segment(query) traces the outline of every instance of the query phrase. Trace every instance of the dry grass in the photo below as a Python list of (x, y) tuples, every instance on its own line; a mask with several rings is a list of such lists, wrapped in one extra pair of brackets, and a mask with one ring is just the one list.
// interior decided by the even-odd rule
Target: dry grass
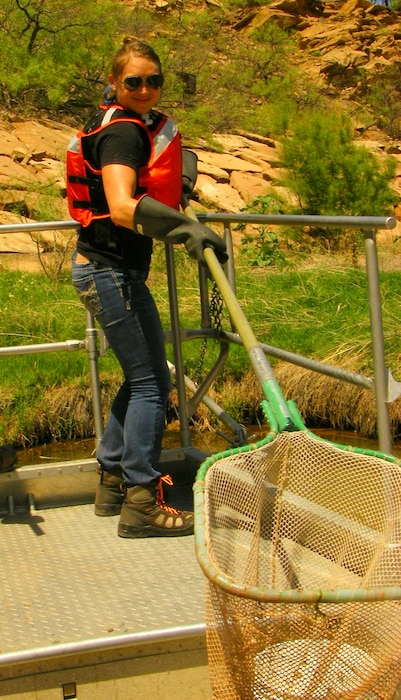
[[(348, 383), (280, 362), (275, 368), (276, 377), (286, 398), (294, 401), (307, 427), (314, 427), (356, 431), (366, 438), (377, 438), (375, 398), (369, 391)], [(67, 439), (82, 439), (94, 436), (94, 424), (90, 388), (78, 380), (67, 387), (54, 387), (47, 391), (40, 405), (32, 411), (29, 435), (13, 433), (13, 441), (16, 446), (24, 447)], [(260, 406), (263, 396), (259, 383), (253, 372), (249, 371), (240, 379), (229, 378), (216, 389), (212, 388), (208, 394), (239, 424), (252, 425), (265, 422)], [(120, 374), (111, 373), (101, 377), (101, 391), (104, 421), (106, 421), (114, 397), (119, 386)], [(217, 420), (202, 403), (193, 417), (194, 424), (199, 431), (214, 432), (219, 425)], [(394, 440), (401, 436), (401, 397), (388, 406)], [(173, 389), (167, 415), (167, 423), (177, 425), (177, 397)]]
[[(358, 386), (306, 370), (288, 365), (280, 365), (275, 372), (286, 398), (294, 401), (305, 422), (308, 427), (326, 427), (342, 430), (353, 430), (368, 438), (377, 438), (377, 422), (375, 398), (371, 392)], [(401, 421), (401, 398), (389, 404), (389, 415), (391, 423), (393, 438), (400, 437)]]
[[(275, 368), (275, 374), (286, 399), (294, 401), (307, 427), (326, 427), (339, 430), (353, 430), (368, 438), (377, 438), (377, 427), (375, 397), (371, 392), (352, 384), (283, 363), (279, 363)], [(255, 424), (263, 420), (260, 404), (263, 397), (258, 381), (253, 373), (249, 372), (240, 380), (228, 379), (218, 392), (211, 392), (212, 397), (238, 422), (244, 424)], [(401, 436), (401, 398), (389, 404), (389, 415), (394, 440)], [(196, 414), (197, 422), (205, 429), (213, 429), (216, 423), (202, 404)]]

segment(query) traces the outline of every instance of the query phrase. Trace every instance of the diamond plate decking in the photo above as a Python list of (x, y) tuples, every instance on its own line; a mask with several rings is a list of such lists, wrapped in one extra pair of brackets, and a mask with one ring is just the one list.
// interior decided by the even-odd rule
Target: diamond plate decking
[(204, 578), (195, 557), (193, 536), (178, 538), (121, 539), (116, 534), (118, 517), (97, 518), (92, 504), (49, 509), (3, 517), (0, 523), (1, 570), (0, 577), (0, 649), (1, 653), (101, 637), (203, 623), (204, 619)]

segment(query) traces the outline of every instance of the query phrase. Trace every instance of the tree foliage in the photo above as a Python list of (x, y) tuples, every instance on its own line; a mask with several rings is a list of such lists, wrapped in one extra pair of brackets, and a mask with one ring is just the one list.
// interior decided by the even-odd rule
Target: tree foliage
[(8, 106), (46, 109), (73, 110), (89, 104), (104, 82), (104, 70), (114, 49), (115, 37), (121, 21), (122, 13), (118, 4), (105, 0), (100, 3), (89, 0), (3, 0), (0, 10), (0, 85), (2, 101)]
[[(160, 33), (153, 42), (163, 59), (164, 68), (167, 78), (165, 96), (162, 101), (190, 138), (219, 131), (228, 131), (234, 128), (248, 128), (261, 132), (267, 127), (259, 116), (260, 106), (280, 91), (280, 85), (293, 73), (292, 58), (296, 45), (296, 40), (272, 22), (248, 37), (227, 32), (224, 27), (223, 18), (209, 13), (189, 13), (178, 20), (171, 18), (168, 23), (168, 33)], [(196, 77), (196, 95), (186, 94), (181, 77), (184, 72)], [(193, 130), (195, 123), (200, 129)], [(293, 86), (296, 78), (292, 75)]]
[[(383, 216), (391, 215), (397, 198), (389, 185), (395, 175), (396, 165), (395, 159), (390, 157), (379, 158), (365, 147), (354, 142), (350, 120), (345, 114), (336, 112), (319, 112), (305, 114), (295, 123), (293, 133), (282, 142), (282, 160), (288, 174), (285, 182), (299, 198), (301, 213), (316, 215)], [(324, 231), (311, 230), (311, 234), (330, 241), (330, 247), (339, 247), (346, 242), (345, 246), (355, 251), (355, 237), (346, 232), (336, 229), (328, 229)]]
[[(0, 95), (7, 108), (30, 111), (37, 109), (81, 116), (99, 102), (107, 80), (111, 58), (126, 34), (132, 34), (150, 42), (160, 54), (167, 80), (160, 105), (177, 118), (183, 131), (187, 128), (189, 138), (244, 125), (258, 127), (257, 110), (259, 103), (269, 97), (272, 85), (288, 77), (295, 40), (272, 23), (248, 37), (226, 31), (224, 11), (218, 8), (195, 12), (191, 10), (158, 15), (138, 6), (134, 8), (108, 0), (3, 0), (0, 11)], [(196, 93), (188, 93), (185, 78), (188, 74), (196, 78)]]
[(395, 161), (390, 157), (380, 160), (370, 151), (364, 147), (356, 145), (353, 141), (351, 124), (347, 115), (336, 113), (307, 114), (295, 124), (293, 136), (284, 140), (282, 147), (283, 160), (289, 174), (289, 182), (293, 190), (298, 196), (305, 213), (327, 215), (387, 215), (395, 198), (389, 186), (389, 181), (395, 176)]

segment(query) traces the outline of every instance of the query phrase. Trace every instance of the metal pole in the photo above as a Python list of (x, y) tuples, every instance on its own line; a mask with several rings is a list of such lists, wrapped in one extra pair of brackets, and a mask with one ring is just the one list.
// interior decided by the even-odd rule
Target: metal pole
[(225, 266), (225, 272), (230, 284), (235, 295), (236, 293), (236, 284), (234, 262), (234, 257), (233, 242), (231, 228), (230, 223), (226, 222), (224, 226), (224, 231), (223, 238), (227, 249), (227, 253), (229, 257), (227, 262)]
[(86, 345), (84, 341), (80, 340), (66, 340), (68, 341), (49, 343), (19, 346), (9, 346), (4, 348), (0, 348), (0, 356), (11, 355), (17, 355), (54, 352), (66, 351), (70, 352), (85, 349)]
[(377, 414), (377, 427), (379, 446), (381, 451), (391, 454), (392, 444), (390, 424), (387, 402), (387, 375), (385, 363), (383, 330), (382, 321), (380, 289), (378, 261), (374, 229), (364, 232), (368, 288), (370, 318), (374, 375), (374, 384)]
[(180, 442), (182, 448), (191, 447), (191, 437), (187, 412), (187, 406), (182, 352), (178, 305), (177, 292), (176, 276), (173, 245), (166, 244), (165, 248), (169, 298), (170, 316), (172, 331), (174, 358), (174, 362), (176, 370), (176, 383), (179, 411), (180, 433)]
[(86, 346), (89, 362), (90, 378), (95, 434), (95, 444), (97, 449), (103, 434), (103, 422), (99, 375), (98, 364), (97, 331), (93, 317), (87, 309), (85, 309), (86, 319)]
[(201, 319), (201, 329), (211, 328), (210, 310), (209, 301), (208, 289), (207, 276), (207, 271), (205, 266), (198, 264), (198, 271), (199, 287), (200, 297)]

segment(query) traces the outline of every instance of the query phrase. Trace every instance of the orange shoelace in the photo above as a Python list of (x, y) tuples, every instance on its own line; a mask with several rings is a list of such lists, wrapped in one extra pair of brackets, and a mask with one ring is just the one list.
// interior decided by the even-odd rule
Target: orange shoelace
[(156, 503), (162, 508), (168, 512), (174, 515), (180, 515), (181, 511), (173, 507), (168, 505), (164, 502), (163, 491), (163, 483), (165, 483), (169, 486), (173, 486), (173, 481), (170, 475), (165, 475), (160, 478), (157, 486), (157, 490)]

